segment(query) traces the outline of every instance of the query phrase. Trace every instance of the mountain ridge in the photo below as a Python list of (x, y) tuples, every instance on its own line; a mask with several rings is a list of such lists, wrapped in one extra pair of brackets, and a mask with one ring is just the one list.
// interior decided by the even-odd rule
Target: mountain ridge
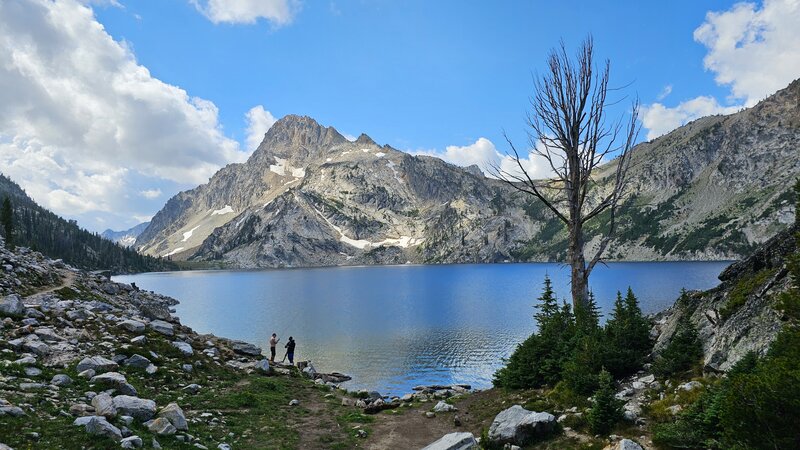
[[(324, 266), (329, 265), (562, 260), (566, 252), (564, 227), (542, 205), (472, 168), (457, 167), (434, 157), (410, 155), (386, 145), (380, 146), (365, 134), (350, 142), (332, 127), (323, 126), (308, 116), (289, 115), (277, 121), (245, 163), (227, 165), (203, 185), (172, 197), (137, 240), (136, 246), (147, 254), (185, 259), (222, 261), (232, 267)], [(636, 260), (736, 259), (791, 223), (793, 207), (788, 187), (800, 170), (800, 156), (791, 150), (800, 147), (800, 82), (795, 82), (753, 107), (731, 115), (703, 117), (656, 139), (634, 147), (630, 175), (632, 194), (620, 209), (619, 233), (607, 252), (609, 259)], [(591, 251), (608, 219), (602, 216), (587, 229), (587, 251)], [(604, 187), (615, 160), (597, 170), (598, 192)]]

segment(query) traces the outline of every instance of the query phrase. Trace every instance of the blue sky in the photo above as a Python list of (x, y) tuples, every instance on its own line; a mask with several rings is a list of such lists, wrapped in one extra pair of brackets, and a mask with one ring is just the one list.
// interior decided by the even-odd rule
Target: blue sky
[[(589, 32), (594, 36), (597, 55), (612, 60), (612, 83), (643, 102), (641, 139), (653, 138), (699, 116), (736, 111), (783, 87), (800, 74), (800, 0), (773, 0), (753, 3), (676, 1), (672, 2), (395, 1), (193, 0), (10, 0), (0, 4), (0, 84), (6, 93), (0, 95), (0, 170), (19, 182), (38, 202), (92, 230), (127, 228), (153, 215), (176, 192), (196, 186), (226, 163), (243, 161), (274, 119), (291, 113), (308, 115), (351, 136), (365, 132), (378, 142), (409, 152), (434, 154), (461, 166), (504, 158), (503, 129), (519, 144), (525, 144), (524, 116), (532, 90), (531, 74), (543, 69), (548, 51), (562, 39), (573, 50)], [(622, 114), (628, 103), (614, 107), (614, 114)]]
[(131, 2), (123, 8), (99, 8), (96, 15), (115, 39), (130, 42), (140, 63), (149, 68), (155, 77), (215, 103), (220, 108), (220, 119), (229, 136), (243, 141), (245, 133), (244, 113), (258, 103), (278, 117), (292, 113), (309, 115), (344, 132), (356, 135), (364, 130), (378, 141), (403, 149), (434, 149), (452, 145), (467, 145), (482, 135), (499, 144), (503, 127), (513, 134), (520, 134), (531, 88), (531, 71), (542, 70), (547, 52), (562, 38), (573, 49), (589, 32), (594, 35), (599, 54), (612, 60), (614, 81), (619, 85), (633, 83), (627, 92), (638, 93), (644, 103), (654, 102), (667, 84), (673, 86), (672, 97), (677, 99), (704, 95), (725, 96), (725, 91), (703, 67), (704, 47), (693, 40), (692, 34), (710, 10), (729, 9), (731, 2), (670, 2), (667, 8), (648, 2), (543, 2), (411, 1), (305, 2), (291, 23), (277, 28), (264, 19), (253, 25), (213, 24), (186, 1), (169, 0), (157, 2)]

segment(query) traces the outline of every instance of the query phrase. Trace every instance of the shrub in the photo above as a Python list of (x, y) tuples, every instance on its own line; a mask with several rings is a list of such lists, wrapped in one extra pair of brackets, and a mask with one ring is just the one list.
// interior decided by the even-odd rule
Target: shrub
[(598, 380), (599, 386), (594, 395), (594, 402), (587, 416), (587, 420), (591, 431), (596, 434), (605, 435), (609, 433), (622, 417), (622, 401), (615, 398), (615, 392), (613, 379), (610, 373), (603, 369), (598, 376)]

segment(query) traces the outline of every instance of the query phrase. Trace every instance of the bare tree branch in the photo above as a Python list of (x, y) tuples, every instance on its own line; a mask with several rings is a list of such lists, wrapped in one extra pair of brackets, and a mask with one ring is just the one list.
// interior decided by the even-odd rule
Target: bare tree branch
[[(501, 162), (493, 165), (491, 170), (495, 176), (515, 189), (538, 199), (560, 220), (567, 225), (569, 236), (568, 257), (572, 272), (572, 294), (574, 306), (588, 301), (588, 277), (613, 239), (619, 206), (626, 193), (626, 184), (632, 149), (638, 136), (638, 100), (633, 101), (627, 123), (622, 118), (611, 122), (607, 119), (606, 108), (620, 101), (608, 101), (609, 85), (610, 61), (606, 60), (599, 66), (595, 66), (593, 40), (589, 35), (574, 56), (570, 56), (563, 41), (549, 53), (546, 70), (542, 76), (533, 76), (534, 93), (530, 99), (530, 109), (526, 116), (529, 152), (524, 159), (508, 137), (504, 134), (516, 166), (513, 171), (504, 169)], [(607, 211), (610, 217), (609, 225), (588, 265), (584, 252), (584, 225)], [(545, 160), (554, 175), (550, 180), (533, 180), (523, 163), (532, 155)], [(595, 169), (608, 162), (610, 157), (616, 157), (614, 172), (600, 181), (594, 175)], [(599, 194), (600, 189), (607, 189), (606, 194)]]

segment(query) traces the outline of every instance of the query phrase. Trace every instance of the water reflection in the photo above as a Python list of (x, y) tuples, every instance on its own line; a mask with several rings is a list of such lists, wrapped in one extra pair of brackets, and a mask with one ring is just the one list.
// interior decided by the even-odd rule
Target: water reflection
[[(508, 265), (397, 266), (253, 271), (199, 271), (143, 274), (116, 278), (181, 300), (177, 310), (182, 322), (201, 332), (254, 342), (266, 348), (269, 335), (276, 331), (285, 343), (290, 334), (298, 341), (296, 359), (311, 359), (320, 371), (345, 371), (355, 377), (348, 387), (376, 389), (388, 393), (402, 393), (419, 384), (460, 382), (488, 388), (493, 373), (519, 342), (534, 331), (533, 307), (546, 272), (551, 276), (557, 294), (565, 299), (569, 294), (568, 270), (559, 264), (516, 264)], [(632, 287), (639, 297), (646, 312), (654, 312), (671, 304), (681, 289), (707, 289), (717, 284), (717, 275), (728, 264), (721, 262), (692, 262), (688, 263), (613, 263), (597, 269), (591, 282), (602, 311), (610, 311), (616, 291)]]

